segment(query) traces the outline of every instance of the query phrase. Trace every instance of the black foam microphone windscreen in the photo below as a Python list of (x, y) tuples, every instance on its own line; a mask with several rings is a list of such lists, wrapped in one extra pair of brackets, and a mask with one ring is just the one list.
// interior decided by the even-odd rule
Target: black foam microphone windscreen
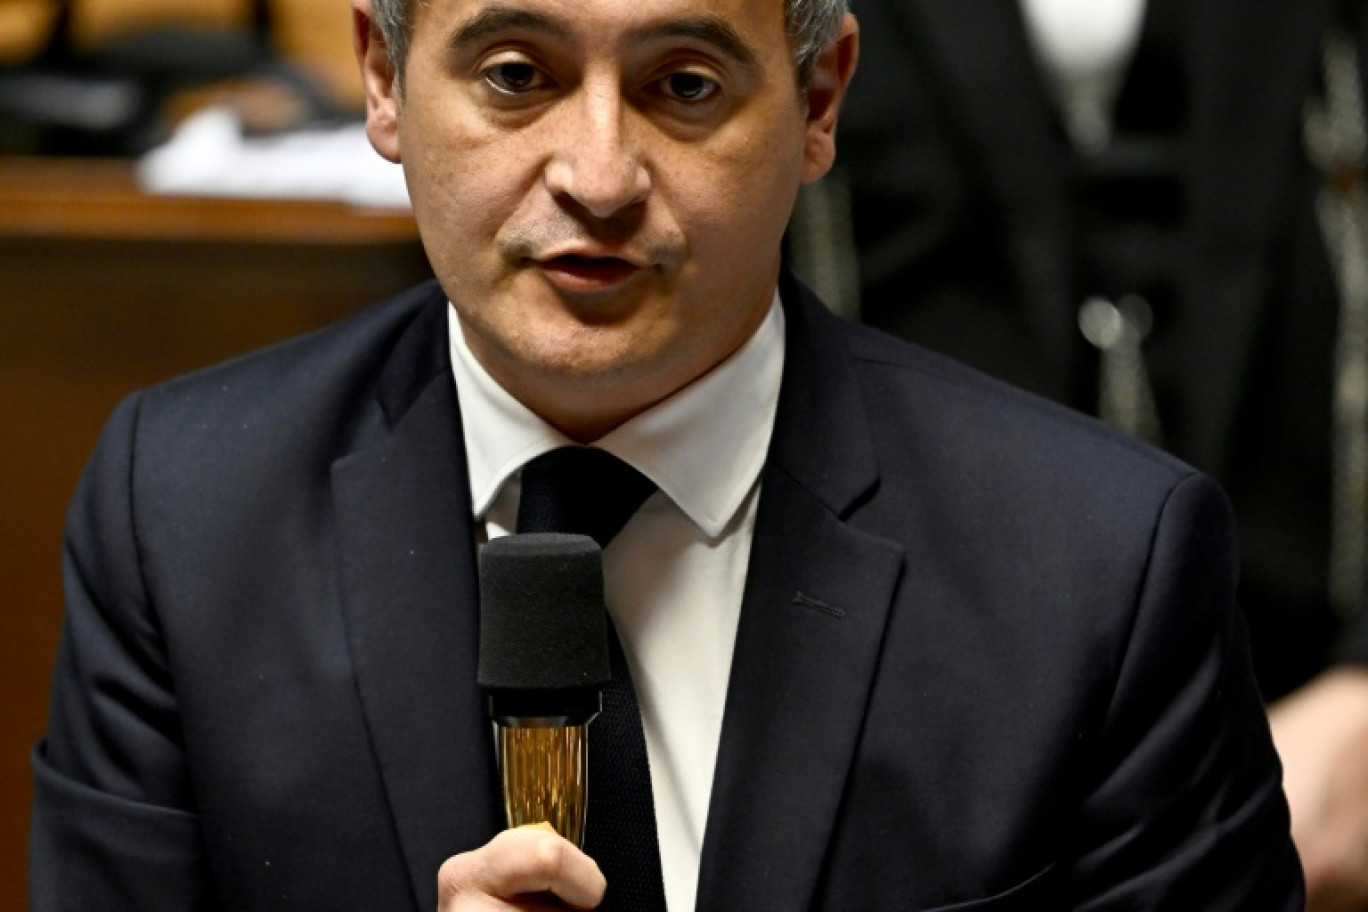
[(601, 708), (601, 686), (610, 679), (601, 549), (592, 538), (578, 535), (527, 533), (498, 538), (485, 545), (480, 554), (481, 623), (478, 683), (487, 690), (491, 718), (496, 725), (505, 811), (509, 827), (546, 821), (575, 845), (582, 845), (587, 803), (587, 728)]
[(610, 678), (603, 590), (602, 551), (588, 536), (551, 533), (528, 533), (496, 538), (484, 546), (479, 557), (481, 612), (478, 683), (490, 691), (514, 692), (533, 702), (530, 715), (556, 715), (558, 700), (584, 688), (597, 689)]

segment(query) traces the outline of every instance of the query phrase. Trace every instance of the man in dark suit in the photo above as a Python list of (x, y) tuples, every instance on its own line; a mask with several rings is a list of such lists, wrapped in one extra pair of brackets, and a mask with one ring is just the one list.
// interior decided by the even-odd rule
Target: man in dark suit
[(355, 2), (371, 142), (404, 166), (436, 280), (338, 327), (132, 396), (112, 417), (72, 507), (65, 562), (69, 602), (49, 734), (34, 756), (37, 787), (31, 868), (35, 909), (381, 909), (628, 908), (588, 855), (550, 831), (501, 829), (490, 727), (476, 679), (476, 547), (511, 528), (541, 455), (592, 445), (626, 461), (658, 487), (605, 550), (605, 592), (640, 704), (654, 810), (665, 909), (1299, 909), (1302, 890), (1276, 761), (1234, 604), (1230, 515), (1215, 485), (1168, 456), (942, 359), (832, 316), (780, 269), (780, 237), (799, 186), (830, 168), (837, 111), (857, 55), (856, 26), (838, 4), (782, 7), (772, 0), (435, 1), (410, 6)]
[[(842, 112), (840, 178), (849, 192), (863, 320), (1087, 412), (1111, 414), (1216, 478), (1231, 495), (1242, 538), (1241, 601), (1250, 621), (1256, 670), (1272, 714), (1309, 885), (1357, 896), (1347, 908), (1368, 909), (1368, 635), (1368, 596), (1362, 590), (1363, 552), (1352, 512), (1357, 434), (1332, 418), (1337, 348), (1343, 365), (1355, 335), (1336, 280), (1337, 201), (1363, 189), (1362, 151), (1336, 154), (1325, 134), (1362, 131), (1362, 96), (1326, 76), (1335, 27), (1362, 48), (1364, 3), (1319, 0), (1246, 4), (1224, 0), (1151, 0), (1114, 76), (1101, 133), (1078, 130), (1058, 73), (1027, 0), (956, 4), (925, 0), (855, 0), (863, 28), (861, 72)], [(1088, 301), (1092, 307), (1139, 306), (1136, 325), (1108, 339), (1079, 327)], [(1117, 385), (1137, 409), (1116, 409)]]

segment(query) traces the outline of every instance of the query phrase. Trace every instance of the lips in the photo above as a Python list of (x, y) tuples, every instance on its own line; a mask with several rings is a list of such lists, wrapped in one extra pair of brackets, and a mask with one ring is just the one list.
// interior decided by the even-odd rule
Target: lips
[(556, 285), (571, 291), (600, 291), (610, 289), (625, 282), (641, 271), (641, 267), (618, 257), (596, 257), (581, 255), (563, 255), (538, 261), (541, 268)]

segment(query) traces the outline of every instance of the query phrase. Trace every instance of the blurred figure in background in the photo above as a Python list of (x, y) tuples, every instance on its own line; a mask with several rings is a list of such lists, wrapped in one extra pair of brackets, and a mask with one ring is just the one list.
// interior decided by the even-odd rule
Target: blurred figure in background
[[(1252, 5), (1231, 0), (1076, 0), (854, 0), (862, 26), (862, 64), (842, 117), (839, 170), (807, 196), (790, 233), (794, 264), (826, 297), (866, 320), (1155, 440), (1222, 481), (1235, 502), (1243, 540), (1242, 596), (1252, 627), (1256, 662), (1283, 758), (1297, 841), (1307, 870), (1312, 910), (1368, 910), (1368, 627), (1364, 581), (1368, 462), (1368, 210), (1364, 197), (1363, 2), (1277, 0)], [(810, 256), (845, 236), (848, 258)]]
[(235, 108), (250, 131), (284, 131), (323, 121), (360, 117), (360, 98), (353, 73), (347, 3), (331, 0), (1, 0), (0, 5), (0, 153), (137, 156), (165, 139), (179, 121), (212, 104)]

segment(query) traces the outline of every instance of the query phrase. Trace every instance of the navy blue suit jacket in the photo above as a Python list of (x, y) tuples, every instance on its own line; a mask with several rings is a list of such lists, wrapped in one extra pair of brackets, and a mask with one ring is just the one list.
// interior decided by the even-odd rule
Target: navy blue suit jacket
[[(831, 316), (794, 284), (786, 284), (787, 358), (777, 423), (763, 483), (701, 865), (699, 910), (1300, 909), (1301, 885), (1276, 763), (1231, 594), (1235, 560), (1227, 505), (1214, 485), (1179, 462), (940, 358)], [(436, 870), (446, 856), (484, 844), (501, 826), (489, 725), (475, 678), (477, 606), (472, 521), (458, 410), (447, 356), (445, 295), (429, 284), (321, 333), (133, 395), (113, 415), (73, 503), (66, 546), (68, 603), (49, 734), (35, 752), (36, 797), (31, 864), (33, 909), (433, 910)]]

